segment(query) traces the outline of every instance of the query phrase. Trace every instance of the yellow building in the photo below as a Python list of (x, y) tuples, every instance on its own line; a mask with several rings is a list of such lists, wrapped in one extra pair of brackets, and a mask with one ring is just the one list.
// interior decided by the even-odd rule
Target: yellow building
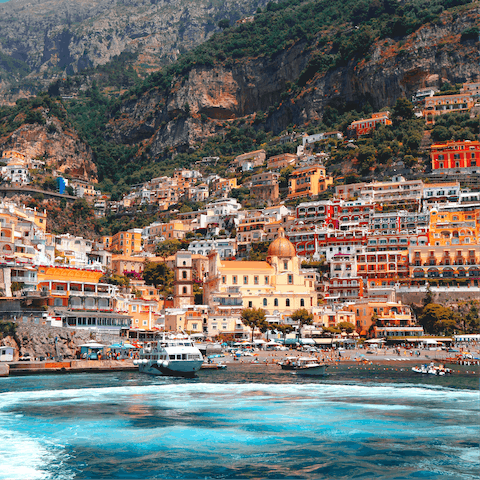
[(116, 309), (121, 312), (128, 314), (131, 318), (131, 328), (137, 328), (145, 330), (152, 330), (156, 323), (158, 316), (158, 302), (151, 300), (147, 300), (143, 298), (119, 298), (117, 302)]
[(454, 284), (459, 283), (465, 285), (478, 286), (480, 278), (480, 246), (475, 244), (469, 245), (437, 246), (409, 246), (410, 277), (413, 282), (422, 284), (428, 282), (433, 285), (440, 284)]
[(119, 232), (112, 236), (105, 236), (101, 238), (105, 249), (112, 251), (122, 252), (125, 255), (129, 255), (141, 252), (142, 248), (141, 229), (131, 229), (127, 231)]
[(131, 272), (142, 273), (144, 269), (145, 258), (139, 257), (135, 257), (124, 255), (117, 255), (112, 255), (111, 266), (112, 272), (119, 275), (123, 275), (127, 272)]
[(329, 186), (333, 184), (333, 177), (327, 176), (325, 166), (316, 164), (318, 165), (305, 166), (295, 170), (291, 174), (289, 180), (289, 188), (288, 199), (293, 199), (307, 196), (308, 197), (316, 196), (326, 191)]
[(209, 271), (204, 284), (204, 302), (217, 310), (228, 312), (234, 311), (238, 312), (243, 308), (261, 308), (269, 315), (277, 317), (279, 321), (290, 316), (294, 311), (300, 308), (306, 308), (309, 312), (317, 303), (317, 296), (313, 279), (307, 277), (300, 269), (300, 260), (296, 255), (295, 249), (292, 243), (284, 237), (284, 231), (280, 228), (279, 236), (269, 247), (266, 261), (221, 261), (219, 255), (215, 252), (211, 252), (209, 256)]
[(211, 181), (212, 194), (218, 194), (220, 193), (227, 194), (233, 189), (238, 188), (237, 182), (237, 178), (230, 178), (226, 179), (220, 178), (219, 179), (215, 179)]
[(479, 226), (480, 208), (472, 207), (445, 207), (438, 210), (432, 209), (430, 213), (429, 236), (429, 245), (436, 246), (467, 245), (476, 245), (479, 241)]

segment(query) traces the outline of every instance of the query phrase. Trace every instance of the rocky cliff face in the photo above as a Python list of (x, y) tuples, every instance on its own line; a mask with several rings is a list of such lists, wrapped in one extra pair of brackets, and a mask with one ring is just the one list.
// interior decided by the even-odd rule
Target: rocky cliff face
[(63, 124), (55, 118), (47, 118), (45, 125), (35, 124), (25, 124), (10, 134), (0, 139), (0, 150), (12, 150), (21, 152), (31, 158), (41, 158), (46, 162), (46, 166), (50, 166), (60, 173), (69, 175), (89, 181), (97, 181), (97, 171), (90, 148), (80, 140), (75, 132), (65, 129)]
[[(87, 331), (45, 326), (26, 323), (19, 323), (14, 336), (8, 336), (0, 340), (0, 345), (10, 346), (14, 348), (14, 361), (18, 361), (19, 357), (28, 354), (32, 359), (41, 357), (58, 356), (68, 359), (76, 358), (76, 354), (80, 349), (80, 345), (90, 342), (95, 341), (109, 345), (119, 341), (118, 336), (103, 334), (92, 334)], [(57, 343), (55, 346), (55, 338), (57, 338)]]
[(0, 5), (0, 94), (10, 101), (46, 86), (53, 80), (73, 74), (86, 68), (104, 64), (124, 51), (138, 54), (134, 66), (142, 74), (157, 70), (166, 63), (176, 59), (180, 53), (201, 43), (215, 31), (219, 20), (227, 18), (232, 22), (254, 13), (259, 6), (263, 7), (268, 0), (75, 0), (11, 0)]
[[(148, 92), (138, 100), (123, 103), (120, 119), (111, 121), (109, 132), (113, 139), (127, 143), (148, 142), (153, 156), (160, 155), (165, 146), (183, 148), (220, 130), (222, 123), (276, 106), (268, 115), (265, 126), (277, 133), (291, 124), (300, 125), (315, 119), (321, 119), (326, 105), (352, 102), (360, 104), (368, 100), (375, 110), (394, 104), (397, 98), (404, 96), (408, 98), (419, 88), (429, 86), (440, 86), (444, 80), (455, 83), (479, 80), (479, 45), (475, 40), (461, 42), (461, 32), (480, 23), (480, 11), (477, 7), (455, 14), (445, 13), (439, 24), (425, 26), (400, 42), (389, 39), (376, 42), (369, 52), (369, 58), (326, 73), (317, 73), (304, 87), (293, 92), (287, 90), (288, 82), (295, 82), (315, 51), (300, 44), (295, 45), (270, 61), (258, 58), (237, 62), (228, 68), (221, 66), (193, 68), (189, 75), (176, 83), (167, 97), (155, 90)], [(201, 119), (202, 114), (210, 118), (208, 123)], [(287, 92), (288, 96), (282, 99), (281, 92)]]

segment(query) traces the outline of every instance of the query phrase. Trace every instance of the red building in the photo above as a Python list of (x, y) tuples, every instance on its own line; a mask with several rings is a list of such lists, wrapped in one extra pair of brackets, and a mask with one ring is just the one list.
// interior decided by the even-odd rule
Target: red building
[(384, 112), (380, 112), (372, 114), (372, 118), (364, 119), (352, 122), (348, 129), (348, 137), (357, 137), (371, 133), (379, 124), (388, 125), (393, 124), (389, 117), (389, 112), (388, 111)]
[(466, 140), (464, 141), (451, 141), (439, 144), (433, 144), (431, 147), (431, 152), (432, 170), (456, 169), (463, 168), (470, 168), (480, 166), (480, 141), (474, 141)]

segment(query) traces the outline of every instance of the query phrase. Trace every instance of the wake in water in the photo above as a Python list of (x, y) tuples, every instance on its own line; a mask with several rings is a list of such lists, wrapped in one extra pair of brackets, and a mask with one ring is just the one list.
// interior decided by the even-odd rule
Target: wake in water
[(95, 385), (87, 388), (71, 388), (73, 381), (64, 377), (46, 379), (48, 388), (31, 391), (13, 391), (0, 394), (0, 436), (8, 441), (0, 445), (0, 456), (8, 460), (0, 464), (0, 478), (348, 478), (474, 478), (480, 468), (478, 457), (478, 428), (472, 425), (472, 418), (479, 418), (478, 393), (473, 391), (383, 383), (356, 384), (300, 383), (288, 376), (291, 383), (216, 383), (171, 379), (138, 379), (130, 374), (105, 376), (101, 387), (99, 377), (86, 381)]

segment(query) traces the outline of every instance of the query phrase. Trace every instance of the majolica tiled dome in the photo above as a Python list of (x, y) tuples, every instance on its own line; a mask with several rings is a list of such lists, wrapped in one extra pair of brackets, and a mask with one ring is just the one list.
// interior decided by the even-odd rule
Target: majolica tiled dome
[(285, 257), (292, 257), (296, 256), (295, 246), (284, 236), (284, 229), (281, 227), (278, 231), (279, 236), (269, 245), (267, 256)]

